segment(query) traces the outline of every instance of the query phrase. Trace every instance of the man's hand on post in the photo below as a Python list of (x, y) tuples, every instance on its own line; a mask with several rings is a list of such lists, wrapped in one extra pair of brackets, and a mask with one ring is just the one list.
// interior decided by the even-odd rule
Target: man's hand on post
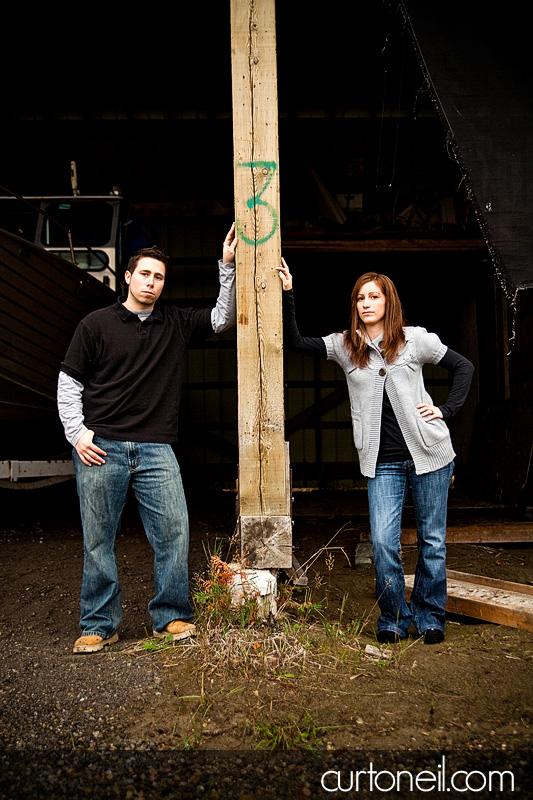
[(235, 251), (237, 244), (237, 238), (235, 230), (235, 222), (234, 222), (224, 241), (223, 246), (223, 257), (222, 259), (224, 263), (233, 263), (235, 260)]

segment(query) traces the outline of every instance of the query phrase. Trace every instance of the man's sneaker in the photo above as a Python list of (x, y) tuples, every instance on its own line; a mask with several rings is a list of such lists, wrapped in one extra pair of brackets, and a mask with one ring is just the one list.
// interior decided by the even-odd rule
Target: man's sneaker
[(196, 628), (194, 624), (186, 622), (182, 620), (174, 620), (167, 625), (162, 631), (153, 630), (153, 636), (159, 638), (165, 638), (172, 636), (173, 641), (175, 641), (187, 638), (196, 634)]
[(73, 651), (75, 653), (88, 653), (100, 651), (106, 646), (118, 641), (118, 634), (116, 633), (106, 639), (98, 635), (83, 635), (77, 639), (74, 644)]
[(427, 629), (424, 634), (424, 644), (428, 644), (428, 645), (440, 643), (444, 641), (445, 636), (444, 632), (439, 629)]
[(377, 641), (380, 643), (396, 643), (406, 638), (407, 637), (399, 635), (396, 631), (386, 629), (377, 632)]

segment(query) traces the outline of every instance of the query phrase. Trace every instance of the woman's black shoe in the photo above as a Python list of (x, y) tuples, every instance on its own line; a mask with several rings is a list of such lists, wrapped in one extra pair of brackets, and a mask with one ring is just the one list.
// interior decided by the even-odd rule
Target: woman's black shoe
[(444, 639), (444, 632), (438, 629), (427, 629), (424, 634), (424, 644), (428, 644), (428, 645), (441, 643)]
[(377, 641), (380, 643), (396, 643), (407, 637), (401, 636), (393, 630), (382, 630), (377, 633)]

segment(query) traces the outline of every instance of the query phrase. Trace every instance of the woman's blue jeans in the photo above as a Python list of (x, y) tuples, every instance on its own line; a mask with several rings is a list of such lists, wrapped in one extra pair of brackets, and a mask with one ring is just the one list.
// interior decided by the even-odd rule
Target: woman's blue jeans
[(107, 638), (114, 634), (122, 618), (121, 589), (116, 565), (115, 542), (130, 485), (136, 499), (145, 532), (154, 552), (154, 573), (155, 595), (148, 605), (154, 629), (161, 631), (173, 619), (189, 619), (193, 613), (188, 598), (188, 545), (189, 539), (188, 516), (179, 467), (171, 446), (166, 444), (123, 442), (95, 436), (93, 442), (107, 453), (104, 465), (85, 466), (74, 449), (73, 453), (83, 530), (84, 554), (80, 625), (84, 634), (95, 634)]
[[(377, 625), (378, 631), (387, 630), (394, 631), (401, 637), (406, 636), (412, 621), (420, 635), (429, 629), (445, 630), (446, 582), (446, 549), (445, 545), (448, 491), (453, 472), (454, 462), (434, 472), (419, 475), (415, 473), (414, 462), (377, 463), (375, 478), (368, 478), (368, 491), (372, 546), (376, 578), (376, 596), (381, 613)], [(400, 545), (402, 514), (409, 485), (411, 487), (417, 527), (418, 560), (415, 574), (414, 585), (409, 604), (405, 600), (405, 584)]]

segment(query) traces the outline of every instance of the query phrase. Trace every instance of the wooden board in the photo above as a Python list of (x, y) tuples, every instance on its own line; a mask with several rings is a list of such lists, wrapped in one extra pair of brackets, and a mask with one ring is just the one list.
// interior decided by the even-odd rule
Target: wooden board
[[(454, 571), (447, 570), (448, 592), (448, 601), (445, 609), (451, 613), (473, 617), (485, 621), (533, 631), (533, 586), (532, 586)], [(407, 600), (411, 595), (415, 575), (405, 575)]]
[[(451, 526), (447, 528), (446, 539), (447, 544), (469, 543), (473, 544), (508, 543), (533, 542), (533, 523), (522, 522), (514, 523), (497, 523), (482, 525)], [(403, 529), (400, 542), (405, 545), (415, 545), (417, 542), (416, 529)]]
[[(281, 259), (281, 245), (279, 225), (279, 189), (277, 83), (275, 35), (275, 0), (231, 0), (231, 25), (235, 209), (238, 243), (236, 254), (237, 270), (237, 356), (239, 467), (239, 515), (258, 522), (242, 527), (242, 552), (249, 550), (245, 537), (268, 517), (290, 517), (290, 491), (286, 458), (284, 423), (283, 352), (281, 285), (277, 269)], [(286, 566), (285, 556), (283, 564), (269, 563), (270, 567)], [(271, 555), (274, 561), (280, 551), (275, 549)]]
[(296, 252), (300, 250), (324, 253), (357, 252), (418, 252), (425, 251), (458, 252), (486, 251), (486, 243), (482, 238), (462, 237), (455, 235), (436, 237), (428, 237), (416, 230), (406, 237), (396, 233), (386, 238), (367, 234), (359, 235), (349, 234), (338, 238), (330, 234), (322, 234), (288, 235), (284, 236), (284, 252)]

